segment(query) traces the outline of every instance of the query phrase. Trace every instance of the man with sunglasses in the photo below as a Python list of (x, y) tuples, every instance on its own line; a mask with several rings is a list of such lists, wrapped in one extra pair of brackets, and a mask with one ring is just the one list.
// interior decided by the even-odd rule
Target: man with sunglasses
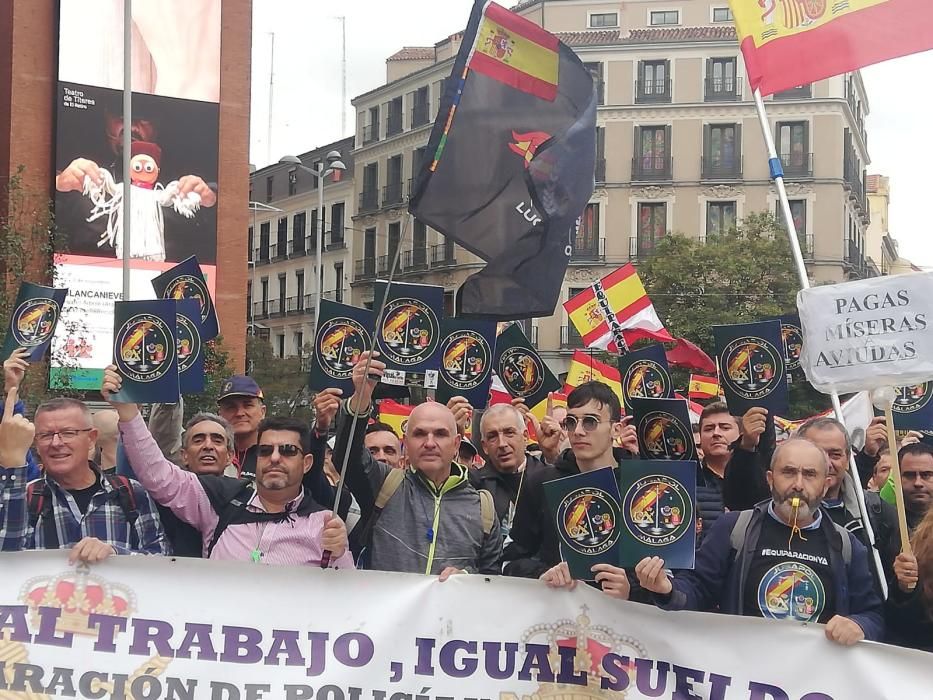
[(347, 546), (347, 531), (343, 522), (320, 505), (303, 486), (303, 477), (313, 466), (313, 457), (310, 453), (311, 434), (307, 425), (293, 418), (266, 418), (257, 426), (256, 481), (184, 471), (165, 458), (146, 426), (136, 404), (114, 402), (111, 397), (120, 390), (123, 381), (113, 365), (105, 369), (102, 393), (120, 415), (119, 427), (127, 455), (140, 481), (158, 503), (171, 509), (178, 518), (196, 528), (202, 534), (204, 558), (220, 560), (237, 560), (276, 565), (320, 565), (328, 551), (331, 564), (338, 568), (354, 568)]
[[(12, 412), (18, 393), (16, 388), (9, 390), (0, 427), (0, 550), (72, 548), (71, 561), (97, 562), (115, 554), (168, 554), (168, 547), (155, 505), (141, 485), (133, 480), (104, 474), (88, 457), (97, 437), (88, 408), (83, 402), (68, 398), (56, 398), (41, 404), (36, 411), (34, 424)], [(43, 467), (43, 476), (27, 485), (26, 455), (33, 441)]]
[[(510, 533), (512, 541), (504, 553), (506, 575), (541, 579), (550, 586), (572, 588), (575, 584), (569, 574), (569, 568), (561, 559), (560, 538), (546, 503), (543, 486), (545, 482), (597, 469), (618, 467), (622, 459), (636, 459), (637, 441), (634, 429), (623, 418), (619, 399), (610, 387), (600, 382), (592, 381), (578, 386), (567, 396), (567, 412), (561, 426), (568, 436), (570, 447), (561, 453), (556, 463), (528, 475)], [(593, 568), (597, 585), (609, 596), (621, 599), (629, 599), (633, 577), (627, 576), (624, 569), (606, 564), (597, 564)], [(624, 448), (613, 448), (615, 438), (621, 439)]]

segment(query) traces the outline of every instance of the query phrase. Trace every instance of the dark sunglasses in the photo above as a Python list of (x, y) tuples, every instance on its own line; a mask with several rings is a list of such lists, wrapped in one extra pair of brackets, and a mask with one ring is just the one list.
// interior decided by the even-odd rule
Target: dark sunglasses
[(277, 447), (280, 457), (293, 457), (302, 453), (301, 448), (297, 445), (285, 443), (287, 444), (273, 445), (261, 444), (257, 446), (257, 452), (260, 457), (271, 457)]
[(589, 415), (578, 418), (573, 415), (567, 415), (560, 424), (563, 429), (568, 432), (572, 432), (576, 429), (578, 422), (582, 422), (582, 426), (585, 432), (591, 432), (597, 429), (601, 421), (598, 417)]

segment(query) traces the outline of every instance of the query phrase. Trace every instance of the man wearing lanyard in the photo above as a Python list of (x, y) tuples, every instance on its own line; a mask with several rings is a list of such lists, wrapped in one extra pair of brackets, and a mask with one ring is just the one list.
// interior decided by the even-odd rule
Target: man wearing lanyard
[(300, 421), (289, 418), (264, 419), (257, 427), (256, 481), (211, 475), (199, 475), (183, 470), (164, 458), (141, 417), (137, 405), (112, 402), (110, 397), (121, 389), (122, 380), (112, 365), (105, 371), (102, 393), (120, 415), (119, 428), (127, 455), (139, 480), (157, 502), (169, 508), (183, 521), (198, 529), (202, 535), (204, 558), (223, 560), (243, 560), (276, 565), (320, 565), (325, 551), (330, 553), (330, 563), (337, 568), (354, 568), (347, 546), (347, 531), (343, 522), (319, 505), (303, 487), (303, 477), (314, 465), (310, 452), (310, 429)]

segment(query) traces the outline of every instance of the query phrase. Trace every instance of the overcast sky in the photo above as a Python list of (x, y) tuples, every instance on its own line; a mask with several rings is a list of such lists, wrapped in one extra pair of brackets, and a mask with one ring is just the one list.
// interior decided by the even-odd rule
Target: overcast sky
[[(347, 90), (348, 99), (385, 83), (385, 59), (404, 45), (430, 45), (465, 26), (473, 0), (344, 0), (340, 3), (326, 3), (319, 0), (254, 0), (251, 137), (251, 162), (261, 167), (285, 154), (306, 151), (353, 133), (355, 114), (348, 103), (346, 109), (346, 131), (341, 126), (341, 23), (336, 13), (341, 11), (346, 17)], [(933, 266), (933, 241), (929, 232), (932, 218), (926, 206), (931, 196), (930, 177), (924, 166), (933, 162), (933, 142), (928, 125), (933, 100), (922, 76), (933, 75), (933, 53), (925, 53), (864, 69), (871, 111), (867, 124), (871, 162), (868, 172), (889, 175), (892, 187), (890, 229), (899, 243), (901, 254), (919, 265)], [(273, 104), (270, 141), (269, 135), (270, 68), (274, 32)]]

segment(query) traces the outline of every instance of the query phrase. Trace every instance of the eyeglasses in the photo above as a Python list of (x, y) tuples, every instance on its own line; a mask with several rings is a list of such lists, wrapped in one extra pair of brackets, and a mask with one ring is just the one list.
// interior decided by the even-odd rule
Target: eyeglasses
[(89, 432), (94, 428), (88, 428), (86, 429), (68, 429), (59, 431), (38, 433), (34, 436), (38, 443), (47, 444), (52, 442), (57, 434), (63, 443), (71, 442), (77, 438), (79, 434)]
[(900, 473), (903, 481), (915, 481), (919, 478), (923, 481), (928, 482), (933, 481), (933, 471), (904, 471)]
[(278, 448), (278, 452), (281, 457), (293, 457), (303, 453), (300, 447), (295, 444), (285, 444), (275, 445), (261, 444), (257, 446), (257, 452), (260, 457), (271, 457), (274, 451)]
[(578, 422), (581, 422), (584, 431), (588, 433), (597, 429), (601, 422), (599, 418), (591, 415), (587, 415), (580, 418), (573, 415), (567, 415), (560, 424), (563, 429), (568, 432), (574, 432), (577, 426)]

